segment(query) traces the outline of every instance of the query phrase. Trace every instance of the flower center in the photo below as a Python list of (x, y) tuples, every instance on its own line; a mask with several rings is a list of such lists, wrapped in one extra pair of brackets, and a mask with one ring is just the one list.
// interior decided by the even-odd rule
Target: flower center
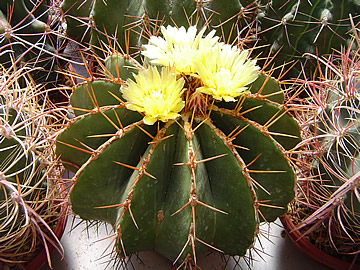
[(186, 107), (188, 111), (190, 111), (197, 117), (205, 116), (209, 106), (209, 96), (206, 95), (198, 92), (196, 92), (196, 89), (201, 86), (202, 86), (200, 79), (189, 76), (187, 76), (186, 79), (187, 82), (186, 87), (187, 85), (187, 90), (184, 95), (186, 96)]
[(151, 90), (150, 95), (151, 98), (154, 99), (163, 99), (164, 95), (163, 96), (162, 89), (160, 88), (156, 90)]
[(222, 85), (226, 84), (223, 82), (229, 82), (233, 79), (232, 76), (231, 71), (229, 69), (221, 68), (219, 71), (214, 74), (214, 80), (216, 84), (220, 84)]

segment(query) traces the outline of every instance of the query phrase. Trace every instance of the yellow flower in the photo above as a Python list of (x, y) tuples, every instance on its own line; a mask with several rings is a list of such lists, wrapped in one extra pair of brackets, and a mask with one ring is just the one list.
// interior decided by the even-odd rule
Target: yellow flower
[(124, 98), (128, 101), (126, 105), (128, 109), (140, 112), (144, 114), (144, 123), (150, 125), (154, 124), (158, 120), (165, 122), (170, 119), (174, 119), (179, 116), (179, 112), (183, 109), (185, 103), (182, 99), (182, 95), (184, 91), (184, 78), (177, 79), (177, 76), (174, 71), (169, 68), (162, 68), (161, 72), (159, 73), (156, 67), (151, 67), (147, 70), (143, 70), (134, 76), (136, 82), (130, 79), (127, 80), (128, 85), (124, 85), (120, 88)]
[(256, 80), (258, 76), (257, 72), (259, 68), (256, 64), (256, 60), (248, 60), (248, 50), (240, 51), (237, 47), (233, 47), (227, 44), (219, 43), (200, 55), (200, 57), (196, 59), (195, 66), (198, 76), (202, 82), (203, 86), (196, 89), (196, 91), (211, 95), (215, 100), (235, 101), (235, 98), (243, 94), (248, 93), (247, 89), (248, 89), (247, 85)]
[(150, 37), (149, 44), (145, 45), (142, 54), (148, 58), (152, 64), (174, 67), (177, 72), (189, 75), (194, 72), (194, 60), (196, 56), (207, 48), (212, 47), (218, 41), (219, 37), (215, 36), (215, 30), (211, 31), (206, 37), (202, 37), (205, 31), (205, 27), (196, 35), (197, 30), (195, 26), (190, 26), (187, 31), (184, 27), (177, 28), (170, 26), (166, 28), (162, 25), (161, 30), (164, 38), (154, 36)]

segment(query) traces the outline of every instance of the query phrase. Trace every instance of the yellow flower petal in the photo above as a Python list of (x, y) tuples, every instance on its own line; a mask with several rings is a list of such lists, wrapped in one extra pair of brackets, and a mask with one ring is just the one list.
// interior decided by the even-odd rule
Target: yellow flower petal
[(179, 116), (179, 112), (184, 108), (185, 103), (182, 99), (182, 95), (184, 91), (184, 84), (185, 82), (183, 78), (177, 79), (177, 76), (175, 72), (169, 68), (161, 68), (160, 74), (156, 67), (151, 67), (147, 70), (143, 70), (134, 76), (136, 82), (130, 79), (126, 82), (129, 84), (121, 86), (121, 91), (124, 98), (128, 101), (126, 105), (128, 109), (140, 112), (145, 115), (144, 120), (145, 124), (153, 125), (158, 120), (165, 122), (170, 119), (174, 119)]
[(157, 119), (151, 116), (145, 115), (143, 121), (144, 119), (144, 123), (148, 125), (153, 125), (157, 120)]
[(163, 27), (162, 25), (161, 30), (164, 38), (154, 36), (150, 37), (149, 44), (145, 45), (142, 54), (148, 58), (149, 58), (151, 63), (164, 66), (174, 67), (177, 72), (189, 75), (195, 72), (194, 67), (194, 60), (197, 55), (206, 49), (213, 46), (218, 41), (219, 37), (215, 36), (215, 30), (211, 31), (206, 37), (202, 37), (205, 31), (205, 27), (197, 34), (197, 30), (195, 26), (190, 26), (187, 31), (184, 27), (177, 28), (171, 26)]
[(215, 46), (209, 48), (196, 59), (194, 66), (197, 72), (198, 76), (202, 82), (203, 86), (196, 89), (196, 91), (211, 95), (212, 95), (215, 100), (235, 101), (235, 98), (247, 92), (247, 85), (256, 80), (259, 68), (254, 60), (248, 60), (248, 50), (241, 51), (236, 47), (232, 47), (227, 44), (219, 43)]

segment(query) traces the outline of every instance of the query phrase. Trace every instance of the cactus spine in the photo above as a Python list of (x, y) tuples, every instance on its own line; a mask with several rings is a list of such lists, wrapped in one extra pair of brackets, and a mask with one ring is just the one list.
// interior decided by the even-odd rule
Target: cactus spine
[[(305, 54), (312, 54), (321, 56), (333, 53), (335, 50), (340, 51), (341, 47), (349, 44), (352, 36), (352, 27), (351, 18), (356, 25), (359, 21), (360, 5), (357, 1), (350, 0), (344, 1), (324, 1), (320, 0), (312, 1), (287, 1), (259, 1), (263, 4), (260, 8), (257, 16), (258, 36), (260, 40), (259, 45), (271, 45), (269, 54), (276, 55), (274, 59), (275, 66), (279, 66), (285, 63), (301, 60), (303, 67), (306, 63), (303, 58)], [(302, 67), (298, 66), (295, 70), (291, 71), (294, 76), (300, 73)], [(306, 57), (307, 61), (312, 60)]]
[(301, 209), (292, 214), (299, 225), (299, 229), (306, 228), (306, 234), (322, 234), (322, 240), (317, 243), (322, 249), (334, 256), (341, 256), (344, 260), (348, 257), (350, 263), (358, 264), (358, 260), (351, 255), (357, 254), (359, 245), (360, 204), (359, 189), (360, 178), (359, 165), (359, 151), (360, 147), (359, 134), (359, 50), (353, 56), (350, 44), (347, 50), (338, 55), (333, 55), (325, 59), (319, 59), (320, 64), (325, 66), (324, 71), (319, 79), (305, 81), (306, 88), (312, 98), (306, 106), (310, 109), (307, 113), (298, 118), (302, 124), (303, 135), (306, 148), (304, 153), (299, 156), (303, 161), (310, 165), (303, 168), (302, 173), (303, 180), (299, 182), (300, 187), (298, 199), (293, 209)]
[[(57, 246), (61, 251), (61, 245), (53, 230), (58, 221), (59, 216), (64, 215), (57, 205), (63, 198), (53, 178), (59, 178), (59, 173), (56, 169), (53, 157), (52, 147), (47, 139), (50, 135), (46, 128), (50, 117), (38, 103), (39, 90), (34, 87), (28, 75), (29, 71), (26, 67), (13, 72), (4, 69), (0, 70), (0, 244), (0, 268), (5, 269), (9, 267), (23, 267), (37, 255), (42, 248), (46, 248), (50, 266), (51, 266), (50, 255), (48, 249), (50, 245)], [(20, 87), (25, 83), (27, 87)]]
[(34, 1), (20, 0), (4, 0), (0, 2), (0, 61), (3, 66), (7, 68), (14, 66), (18, 67), (25, 65), (33, 69), (31, 72), (33, 79), (40, 83), (46, 82), (48, 88), (59, 79), (59, 74), (54, 71), (60, 66), (60, 59), (65, 59), (60, 55), (62, 43), (66, 39), (60, 39), (59, 36), (60, 23), (57, 19), (57, 10), (55, 5), (49, 0), (38, 0)]

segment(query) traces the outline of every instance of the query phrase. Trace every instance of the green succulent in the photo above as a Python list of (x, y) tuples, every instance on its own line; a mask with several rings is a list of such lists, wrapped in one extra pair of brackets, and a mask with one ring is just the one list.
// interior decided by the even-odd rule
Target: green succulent
[(0, 63), (6, 68), (26, 66), (32, 69), (31, 74), (37, 83), (45, 83), (49, 85), (56, 82), (59, 78), (59, 74), (56, 72), (61, 63), (61, 59), (65, 59), (61, 54), (61, 50), (62, 43), (65, 39), (60, 40), (58, 31), (59, 27), (59, 21), (55, 20), (54, 11), (51, 7), (50, 1), (46, 0), (29, 1), (25, 0), (3, 0), (0, 4)]
[(300, 60), (301, 65), (297, 65), (288, 72), (288, 76), (298, 77), (304, 65), (308, 71), (311, 66), (306, 65), (312, 60), (306, 54), (321, 55), (331, 54), (334, 50), (339, 50), (350, 41), (353, 25), (357, 25), (359, 21), (360, 5), (357, 0), (337, 1), (324, 0), (309, 1), (287, 0), (277, 1), (261, 0), (255, 1), (251, 0), (201, 1), (188, 0), (146, 1), (141, 0), (131, 1), (105, 1), (99, 0), (93, 1), (65, 0), (62, 6), (68, 25), (67, 32), (70, 37), (85, 43), (89, 42), (94, 48), (101, 48), (106, 51), (110, 47), (121, 48), (126, 52), (135, 53), (140, 46), (146, 43), (149, 36), (157, 34), (160, 24), (182, 26), (197, 25), (199, 29), (205, 25), (209, 30), (216, 29), (217, 35), (223, 37), (224, 41), (229, 42), (240, 43), (248, 47), (256, 45), (263, 57), (273, 57), (272, 66), (280, 71), (279, 67), (286, 64), (285, 71), (291, 68), (295, 61)]
[[(298, 125), (284, 106), (284, 94), (276, 80), (260, 72), (254, 61), (247, 59), (248, 52), (219, 42), (213, 32), (203, 38), (204, 30), (195, 36), (196, 28), (182, 28), (162, 27), (164, 38), (152, 37), (143, 52), (151, 65), (142, 68), (130, 56), (113, 55), (101, 66), (110, 68), (104, 72), (107, 78), (85, 82), (74, 87), (70, 100), (76, 116), (57, 137), (56, 152), (66, 167), (75, 172), (75, 183), (71, 191), (70, 198), (73, 211), (83, 219), (104, 221), (113, 225), (117, 236), (116, 245), (121, 257), (145, 250), (154, 250), (174, 262), (196, 263), (196, 255), (212, 249), (230, 255), (243, 255), (252, 244), (260, 221), (272, 221), (286, 212), (288, 204), (294, 196), (295, 175), (290, 164), (291, 149), (300, 142)], [(158, 52), (157, 44), (167, 42), (173, 45), (173, 50)], [(178, 43), (187, 42), (186, 55), (182, 58), (174, 57), (185, 48)]]

